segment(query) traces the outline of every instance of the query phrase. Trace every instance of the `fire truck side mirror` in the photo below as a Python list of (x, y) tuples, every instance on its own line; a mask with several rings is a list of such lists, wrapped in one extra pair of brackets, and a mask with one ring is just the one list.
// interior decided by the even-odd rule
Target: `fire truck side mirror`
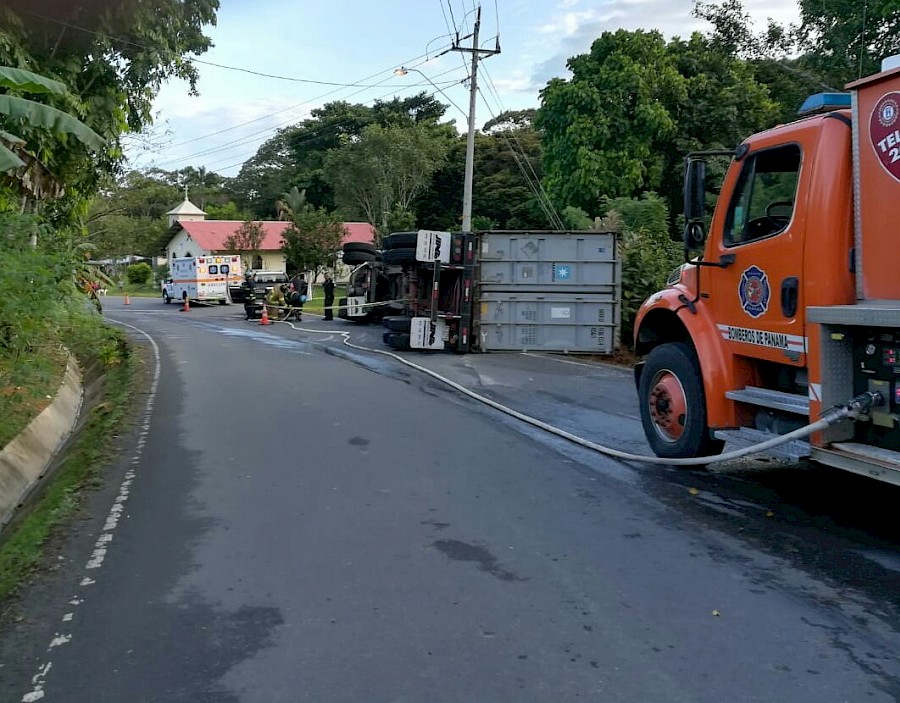
[(706, 175), (706, 161), (698, 159), (690, 159), (686, 160), (684, 188), (684, 213), (685, 221), (684, 240), (685, 246), (691, 249), (699, 248), (705, 240), (703, 221), (705, 214), (705, 207), (706, 193), (705, 189)]

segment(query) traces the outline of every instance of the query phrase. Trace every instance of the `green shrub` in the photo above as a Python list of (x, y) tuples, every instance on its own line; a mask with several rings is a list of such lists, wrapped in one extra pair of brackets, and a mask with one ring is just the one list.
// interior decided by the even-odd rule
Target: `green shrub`
[(128, 283), (134, 285), (144, 285), (149, 281), (152, 275), (152, 269), (150, 265), (144, 262), (140, 262), (129, 265), (126, 270), (126, 275)]
[(626, 198), (608, 199), (605, 203), (608, 213), (615, 213), (622, 224), (619, 252), (622, 263), (622, 297), (621, 338), (622, 344), (631, 348), (633, 344), (634, 321), (638, 310), (645, 299), (664, 287), (668, 276), (674, 268), (683, 262), (682, 247), (670, 238), (668, 220), (669, 215), (666, 202), (653, 192), (643, 193), (642, 198)]

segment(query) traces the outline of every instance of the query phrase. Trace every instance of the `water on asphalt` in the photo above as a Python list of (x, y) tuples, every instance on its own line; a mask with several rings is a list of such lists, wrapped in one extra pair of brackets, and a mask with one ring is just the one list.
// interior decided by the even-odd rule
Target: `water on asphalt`
[[(56, 548), (56, 563), (11, 607), (0, 639), (0, 699), (59, 701), (702, 701), (900, 701), (900, 529), (895, 518), (899, 490), (841, 472), (751, 460), (704, 472), (616, 463), (473, 402), (389, 358), (343, 347), (340, 336), (248, 324), (231, 308), (195, 308), (183, 315), (154, 301), (136, 300), (130, 309), (108, 303), (108, 315), (144, 329), (162, 345), (162, 375), (150, 430), (120, 523), (107, 543), (103, 568), (84, 570), (116, 495), (114, 485), (129, 465), (127, 448), (71, 533)], [(599, 443), (646, 453), (630, 370), (522, 354), (465, 356), (409, 354), (411, 359), (489, 397)], [(354, 342), (380, 348), (381, 329), (309, 320), (303, 328), (348, 331)]]

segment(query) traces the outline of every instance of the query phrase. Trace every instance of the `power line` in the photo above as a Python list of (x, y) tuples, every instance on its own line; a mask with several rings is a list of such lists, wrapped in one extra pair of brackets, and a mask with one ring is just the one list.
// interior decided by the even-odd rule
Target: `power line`
[[(520, 156), (516, 151), (505, 132), (501, 130), (499, 134), (506, 144), (524, 179), (551, 226), (561, 229), (565, 229), (561, 221), (552, 208), (552, 204), (544, 198), (532, 181), (521, 160), (528, 161), (527, 155)], [(479, 88), (478, 92), (489, 111), (496, 118), (486, 98)]]
[[(560, 219), (555, 207), (544, 188), (541, 180), (534, 169), (530, 159), (528, 158), (524, 147), (518, 137), (514, 130), (512, 136), (519, 148), (521, 153), (525, 158), (535, 182), (536, 182), (544, 198), (558, 221)], [(502, 112), (506, 111), (497, 89), (488, 71), (485, 68), (485, 73), (489, 87)]]
[[(501, 130), (500, 134), (510, 151), (528, 185), (551, 224), (560, 229), (565, 229), (564, 225), (556, 209), (536, 172), (528, 155), (517, 134), (513, 131), (512, 136), (519, 148), (518, 153), (510, 140), (508, 134)], [(489, 73), (485, 67), (484, 71), (488, 86), (502, 113), (506, 111), (495, 85)], [(493, 118), (498, 119), (483, 93), (479, 90), (481, 96)], [(523, 161), (531, 175), (524, 168)]]
[(447, 13), (445, 9), (443, 0), (438, 0), (440, 5), (442, 14), (448, 31), (448, 35), (452, 38), (459, 35), (455, 32), (455, 28), (451, 28), (451, 26), (447, 16)]
[[(293, 118), (274, 125), (223, 144), (183, 156), (163, 160), (160, 165), (176, 164), (193, 158), (210, 155), (234, 146), (238, 147), (254, 142), (258, 136), (276, 131), (280, 128), (296, 122), (297, 118)], [(375, 102), (396, 93), (392, 89), (391, 91), (369, 101)], [(330, 123), (330, 126), (338, 126), (342, 124), (350, 124), (352, 119)], [(418, 87), (423, 84), (409, 84), (401, 87), (406, 88)], [(457, 69), (452, 69), (439, 74), (435, 77), (443, 76)], [(357, 91), (345, 97), (349, 98), (363, 91)], [(460, 81), (452, 81), (447, 84), (457, 83)]]
[(452, 4), (451, 0), (447, 0), (447, 5), (449, 9), (454, 29), (456, 30), (457, 36), (458, 40), (458, 34), (459, 26), (456, 21), (454, 16)]
[[(233, 147), (238, 147), (255, 142), (255, 137), (270, 131), (274, 131), (290, 123), (292, 120), (248, 136), (205, 151), (165, 161), (157, 165), (173, 164), (193, 158), (212, 154)], [(350, 124), (354, 121), (352, 117), (322, 125), (318, 130), (306, 135), (297, 142), (301, 144), (308, 144), (332, 136), (331, 134), (321, 134), (323, 130), (330, 129)], [(247, 156), (240, 161), (221, 168), (219, 170), (225, 170), (241, 164), (258, 152), (258, 147), (252, 152), (248, 152)], [(394, 90), (365, 102), (374, 103), (394, 94)], [(211, 168), (219, 162), (215, 161), (207, 165)], [(457, 69), (452, 69), (438, 75), (443, 75)], [(426, 93), (430, 97), (434, 97), (437, 93)], [(418, 84), (412, 84), (407, 87), (412, 87)]]

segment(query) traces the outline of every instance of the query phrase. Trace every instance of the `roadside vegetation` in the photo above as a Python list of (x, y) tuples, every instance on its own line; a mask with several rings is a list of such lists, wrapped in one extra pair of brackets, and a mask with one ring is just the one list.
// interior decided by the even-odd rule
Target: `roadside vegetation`
[[(8, 595), (38, 562), (51, 531), (77, 511), (84, 492), (96, 479), (113, 437), (123, 429), (134, 393), (138, 364), (123, 334), (103, 323), (101, 287), (113, 293), (117, 285), (89, 262), (101, 247), (91, 244), (92, 201), (120, 175), (123, 144), (150, 126), (152, 101), (163, 82), (172, 76), (184, 79), (194, 88), (198, 73), (187, 56), (200, 54), (210, 45), (202, 29), (214, 21), (218, 0), (109, 0), (68, 6), (70, 25), (42, 16), (25, 0), (11, 0), (0, 7), (0, 309), (0, 446), (4, 445), (50, 402), (58, 389), (70, 354), (96, 379), (101, 379), (104, 395), (89, 412), (84, 429), (51, 481), (41, 487), (29, 510), (4, 531), (0, 553), (0, 599)], [(153, 284), (148, 266), (131, 278), (135, 291)], [(134, 232), (142, 231), (142, 222), (121, 222)]]

